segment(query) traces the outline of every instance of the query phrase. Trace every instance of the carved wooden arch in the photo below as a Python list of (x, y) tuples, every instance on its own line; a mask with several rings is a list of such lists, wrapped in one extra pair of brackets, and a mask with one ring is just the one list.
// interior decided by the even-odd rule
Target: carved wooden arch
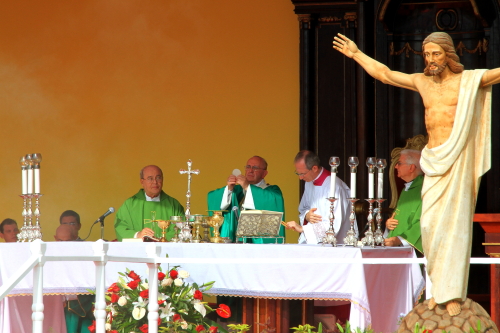
[[(469, 0), (470, 3), (473, 9), (475, 15), (484, 27), (488, 27), (489, 26), (487, 22), (482, 16), (477, 5), (477, 1), (475, 0)], [(380, 4), (378, 16), (378, 20), (381, 22), (384, 22), (385, 15), (388, 7), (392, 0), (383, 0)]]
[(420, 150), (420, 151), (424, 148), (428, 141), (428, 137), (420, 134), (412, 138), (407, 139), (406, 146), (402, 148), (398, 147), (394, 148), (391, 153), (391, 162), (389, 170), (389, 180), (391, 191), (391, 201), (389, 207), (393, 209), (396, 207), (399, 196), (399, 190), (397, 184), (395, 170), (396, 163), (399, 161), (401, 151), (405, 149)]

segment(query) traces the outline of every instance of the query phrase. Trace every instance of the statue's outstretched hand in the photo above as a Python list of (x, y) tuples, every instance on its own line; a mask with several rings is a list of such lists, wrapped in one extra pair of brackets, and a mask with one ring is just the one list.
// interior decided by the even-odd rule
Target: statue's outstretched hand
[(338, 35), (334, 37), (333, 46), (333, 48), (337, 50), (345, 55), (350, 58), (352, 58), (355, 53), (358, 52), (358, 48), (356, 44), (348, 38), (345, 36), (339, 33)]

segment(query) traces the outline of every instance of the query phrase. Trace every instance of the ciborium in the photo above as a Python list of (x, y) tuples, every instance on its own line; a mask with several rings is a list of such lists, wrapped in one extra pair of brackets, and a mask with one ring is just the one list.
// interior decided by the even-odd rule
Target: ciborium
[(203, 225), (205, 217), (204, 215), (200, 215), (196, 214), (191, 216), (195, 219), (192, 223), (193, 227), (193, 233), (191, 242), (194, 243), (198, 243), (203, 242), (203, 240), (200, 231), (200, 227)]
[(213, 228), (214, 237), (210, 237), (210, 242), (213, 243), (225, 243), (224, 239), (220, 236), (219, 228), (220, 228), (224, 221), (224, 216), (223, 218), (222, 213), (225, 211), (221, 211), (213, 210), (213, 215), (208, 218), (207, 221), (209, 226)]
[(178, 232), (182, 227), (183, 223), (182, 218), (184, 217), (180, 216), (171, 216), (169, 221), (174, 224), (174, 232), (175, 230), (174, 237), (169, 241), (172, 242), (176, 243), (180, 242), (180, 240), (178, 236)]
[(162, 229), (162, 234), (160, 240), (160, 242), (167, 242), (167, 240), (165, 236), (165, 230), (168, 229), (168, 228), (170, 224), (170, 220), (156, 220), (158, 227)]

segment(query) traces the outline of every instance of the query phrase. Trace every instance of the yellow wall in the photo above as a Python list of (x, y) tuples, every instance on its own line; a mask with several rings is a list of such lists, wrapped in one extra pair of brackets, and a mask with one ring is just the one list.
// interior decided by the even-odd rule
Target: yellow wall
[[(0, 8), (0, 132), (1, 151), (0, 180), (1, 219), (11, 217), (22, 222), (21, 178), (18, 160), (23, 155), (36, 152), (42, 154), (41, 175), (41, 206), (44, 241), (52, 241), (60, 213), (69, 208), (80, 213), (83, 225), (80, 235), (85, 238), (92, 222), (111, 206), (117, 208), (140, 188), (138, 172), (144, 165), (157, 164), (162, 168), (166, 179), (164, 189), (184, 205), (188, 177), (177, 172), (192, 158), (194, 167), (202, 171), (192, 178), (192, 213), (206, 213), (206, 192), (223, 185), (234, 167), (242, 169), (248, 157), (260, 154), (269, 162), (268, 182), (279, 185), (284, 193), (288, 220), (297, 219), (298, 181), (294, 174), (293, 158), (298, 149), (298, 101), (299, 97), (298, 58), (299, 26), (290, 0), (220, 1), (192, 0), (150, 0), (146, 1), (112, 0), (32, 1), (2, 1)], [(115, 239), (112, 214), (106, 221), (105, 238)], [(100, 231), (96, 224), (89, 240), (99, 239)]]

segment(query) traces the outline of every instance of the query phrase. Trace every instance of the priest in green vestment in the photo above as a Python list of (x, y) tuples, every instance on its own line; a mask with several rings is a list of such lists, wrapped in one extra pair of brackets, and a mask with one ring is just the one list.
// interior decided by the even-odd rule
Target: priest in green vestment
[[(266, 183), (264, 179), (268, 173), (267, 168), (267, 162), (261, 156), (253, 156), (247, 162), (245, 169), (245, 175), (229, 175), (226, 186), (212, 191), (208, 193), (208, 210), (228, 210), (223, 214), (224, 221), (220, 229), (221, 237), (228, 237), (235, 242), (238, 219), (241, 209), (250, 209), (265, 210), (283, 212), (283, 221), (284, 219), (284, 202), (282, 193), (280, 189), (277, 185), (270, 185)], [(252, 238), (253, 243), (275, 243), (275, 240), (270, 238)], [(285, 233), (284, 226), (280, 227), (279, 235), (284, 237)], [(246, 240), (250, 243), (250, 238)]]
[[(145, 236), (151, 236), (160, 237), (162, 233), (160, 229), (152, 225), (151, 220), (168, 220), (172, 216), (181, 216), (185, 215), (183, 206), (174, 198), (168, 195), (162, 190), (163, 182), (163, 174), (161, 169), (154, 165), (150, 165), (143, 168), (140, 173), (140, 182), (143, 188), (135, 195), (127, 199), (117, 212), (114, 225), (116, 234), (118, 241), (122, 241), (125, 238), (142, 238)], [(172, 223), (166, 231), (166, 236), (167, 240), (171, 239), (174, 235), (174, 226)]]
[(393, 216), (386, 221), (386, 226), (389, 231), (388, 236), (385, 240), (385, 246), (395, 246), (410, 245), (423, 254), (420, 225), (422, 202), (421, 194), (423, 182), (423, 174), (419, 164), (421, 152), (417, 150), (406, 149), (401, 151), (400, 159), (396, 165), (398, 176), (406, 182), (405, 187), (401, 193)]

